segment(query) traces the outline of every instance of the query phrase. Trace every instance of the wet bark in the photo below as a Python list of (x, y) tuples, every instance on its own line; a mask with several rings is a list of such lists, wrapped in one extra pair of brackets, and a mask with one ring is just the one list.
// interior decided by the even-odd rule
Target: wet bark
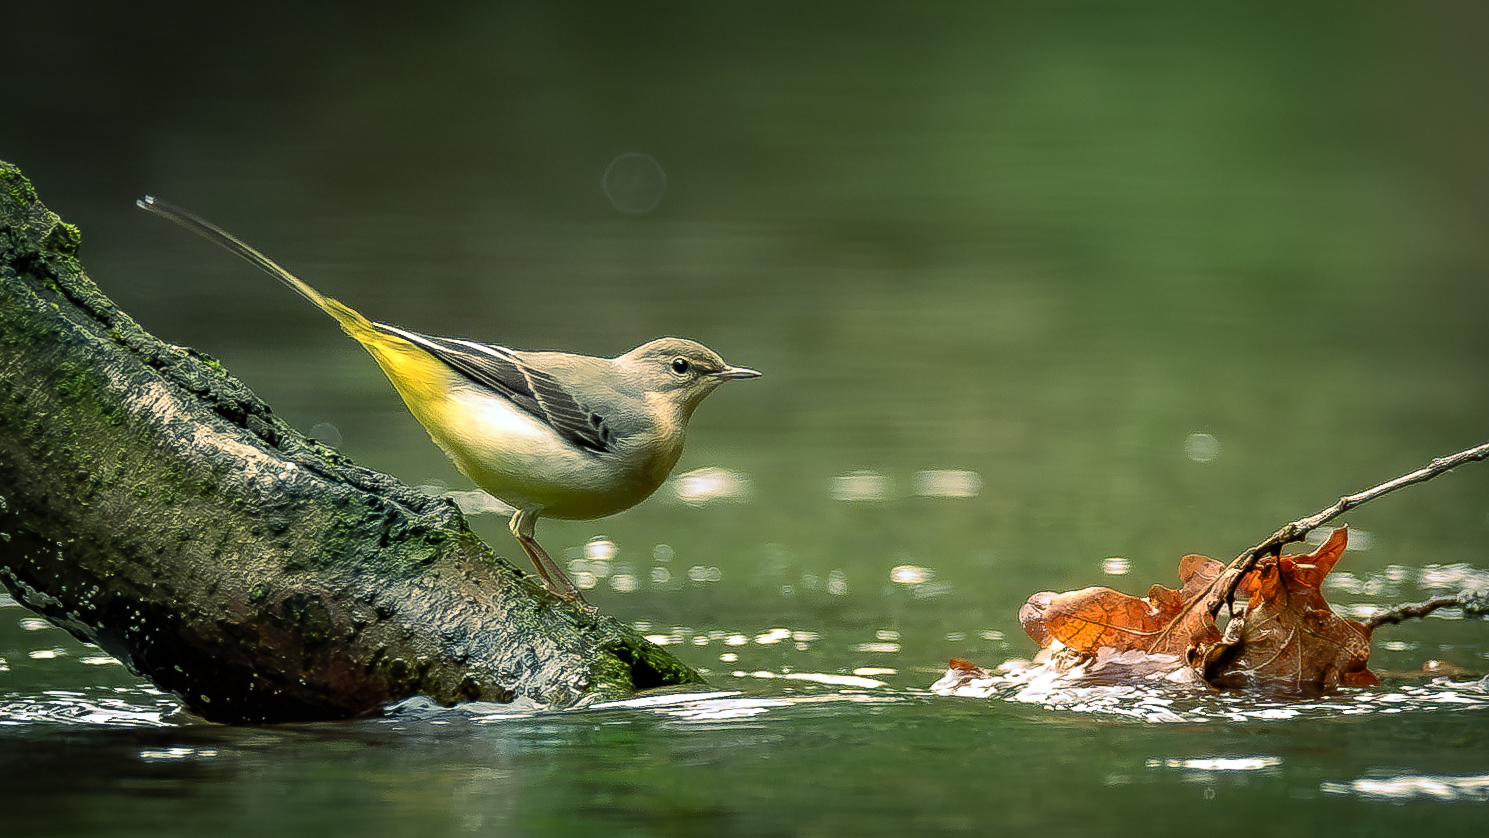
[(0, 582), (24, 605), (102, 648), (209, 720), (252, 723), (352, 717), (417, 694), (442, 702), (522, 700), (558, 708), (665, 685), (699, 682), (697, 674), (611, 617), (592, 617), (552, 597), (475, 538), (452, 503), (411, 489), (297, 433), (209, 356), (158, 341), (112, 304), (86, 276), (77, 258), (80, 233), (44, 207), (17, 168), (0, 161)]

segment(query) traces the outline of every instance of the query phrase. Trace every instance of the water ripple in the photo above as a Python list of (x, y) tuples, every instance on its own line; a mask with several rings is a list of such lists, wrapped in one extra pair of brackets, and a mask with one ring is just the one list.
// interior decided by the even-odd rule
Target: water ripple
[(1361, 777), (1345, 783), (1322, 783), (1319, 789), (1325, 793), (1358, 797), (1368, 800), (1400, 803), (1414, 799), (1428, 799), (1444, 801), (1462, 800), (1489, 803), (1489, 775), (1465, 776), (1425, 775), (1400, 775), (1385, 777)]
[(1422, 711), (1484, 710), (1489, 707), (1489, 677), (1476, 681), (1457, 681), (1442, 676), (1423, 683), (1348, 690), (1315, 698), (1277, 698), (1242, 692), (1219, 692), (1194, 683), (1178, 682), (1162, 677), (1137, 677), (1121, 683), (1093, 683), (1074, 680), (1044, 668), (1013, 666), (995, 671), (981, 671), (976, 675), (953, 668), (929, 688), (932, 693), (949, 697), (995, 699), (1013, 703), (1038, 705), (1044, 710), (1128, 717), (1156, 723), (1301, 719), (1393, 714)]
[(30, 725), (74, 725), (136, 727), (170, 727), (178, 724), (170, 719), (180, 708), (179, 702), (151, 688), (121, 688), (114, 690), (64, 691), (54, 690), (30, 696), (11, 696), (0, 700), (0, 725), (12, 727)]

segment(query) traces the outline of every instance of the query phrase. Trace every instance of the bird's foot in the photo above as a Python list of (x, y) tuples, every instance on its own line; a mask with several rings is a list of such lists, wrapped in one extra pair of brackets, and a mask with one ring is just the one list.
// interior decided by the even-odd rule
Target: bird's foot
[(562, 569), (533, 538), (518, 535), (518, 540), (531, 559), (543, 582), (545, 589), (557, 597), (578, 607), (590, 616), (598, 613), (598, 609), (586, 601), (579, 589), (575, 586)]

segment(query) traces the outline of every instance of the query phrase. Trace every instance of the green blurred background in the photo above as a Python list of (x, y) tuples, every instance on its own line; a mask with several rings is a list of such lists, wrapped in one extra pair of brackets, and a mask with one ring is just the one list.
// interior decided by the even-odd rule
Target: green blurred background
[[(725, 387), (700, 408), (679, 473), (716, 468), (610, 520), (541, 523), (540, 540), (593, 577), (592, 601), (663, 639), (723, 687), (751, 683), (748, 673), (877, 671), (892, 689), (923, 688), (951, 655), (989, 664), (1033, 651), (1017, 629), (1016, 609), (1031, 592), (1106, 584), (1142, 593), (1191, 551), (1228, 559), (1288, 521), (1445, 454), (1489, 440), (1489, 51), (1482, 49), (1489, 11), (1477, 4), (928, 4), (451, 3), (425, 9), (331, 6), (53, 3), (6, 8), (0, 157), (20, 165), (50, 207), (83, 229), (83, 260), (98, 284), (157, 336), (215, 354), (295, 425), (414, 485), (470, 489), (408, 415), (371, 361), (328, 320), (248, 266), (132, 207), (147, 192), (201, 212), (371, 318), (523, 348), (617, 354), (660, 334), (691, 336), (766, 377)], [(1343, 610), (1426, 596), (1434, 565), (1454, 580), (1482, 581), (1489, 533), (1489, 469), (1475, 465), (1347, 516), (1362, 532), (1331, 595)], [(1395, 631), (1376, 668), (1406, 674), (1437, 658), (1482, 676), (1489, 645), (1481, 625), (1436, 621)], [(69, 676), (30, 661), (10, 675), (20, 695)], [(498, 515), (472, 520), (500, 552), (521, 557)], [(774, 627), (792, 631), (790, 642), (754, 642)]]

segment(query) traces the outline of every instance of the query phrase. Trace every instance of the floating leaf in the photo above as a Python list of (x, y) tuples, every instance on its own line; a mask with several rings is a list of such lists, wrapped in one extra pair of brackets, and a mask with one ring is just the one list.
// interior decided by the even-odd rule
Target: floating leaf
[(1180, 560), (1179, 571), (1181, 586), (1177, 591), (1155, 584), (1144, 599), (1099, 586), (1065, 593), (1042, 592), (1031, 596), (1020, 611), (1020, 620), (1027, 634), (1044, 648), (1054, 640), (1085, 655), (1104, 648), (1182, 655), (1192, 645), (1221, 639), (1211, 618), (1193, 605), (1225, 568), (1218, 561), (1199, 555), (1189, 555)]
[(1258, 688), (1273, 692), (1312, 693), (1326, 692), (1341, 686), (1372, 686), (1379, 681), (1368, 668), (1371, 631), (1363, 624), (1338, 617), (1324, 599), (1320, 589), (1325, 577), (1344, 553), (1348, 532), (1342, 527), (1310, 555), (1271, 557), (1260, 560), (1250, 575), (1256, 589), (1244, 614), (1235, 618), (1220, 641), (1198, 647), (1192, 658), (1210, 684), (1225, 688)]
[(1309, 555), (1272, 557), (1260, 560), (1236, 588), (1236, 598), (1250, 600), (1244, 612), (1230, 621), (1223, 636), (1202, 602), (1225, 567), (1211, 558), (1188, 555), (1179, 562), (1180, 589), (1154, 585), (1143, 599), (1100, 586), (1062, 593), (1042, 592), (1030, 597), (1021, 610), (1020, 621), (1027, 633), (1044, 649), (1058, 648), (1085, 658), (1133, 651), (1190, 663), (1212, 685), (1224, 687), (1258, 687), (1272, 691), (1299, 692), (1325, 691), (1341, 686), (1367, 686), (1378, 682), (1367, 666), (1370, 649), (1370, 630), (1362, 624), (1337, 617), (1322, 596), (1321, 584), (1346, 550), (1347, 530), (1340, 528), (1320, 547)]

